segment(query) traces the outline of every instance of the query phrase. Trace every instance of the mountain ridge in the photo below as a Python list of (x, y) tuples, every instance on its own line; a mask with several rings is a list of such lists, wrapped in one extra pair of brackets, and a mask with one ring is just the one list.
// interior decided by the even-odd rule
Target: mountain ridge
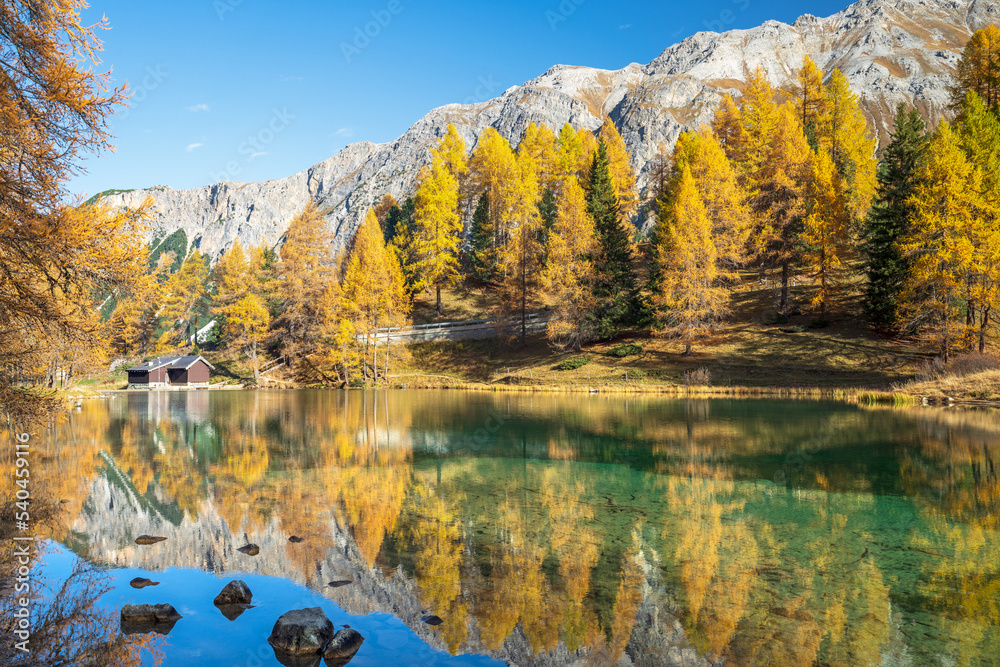
[(432, 109), (395, 140), (378, 144), (365, 141), (350, 144), (333, 156), (285, 178), (249, 183), (226, 181), (184, 191), (165, 187), (112, 194), (105, 198), (110, 204), (135, 206), (148, 194), (154, 199), (155, 237), (183, 229), (191, 243), (215, 259), (237, 239), (245, 246), (264, 243), (277, 247), (292, 217), (310, 200), (324, 208), (338, 247), (348, 243), (364, 212), (388, 192), (400, 200), (414, 189), (417, 174), (449, 123), (455, 124), (470, 150), (483, 130), (494, 127), (515, 146), (529, 123), (545, 124), (556, 131), (564, 124), (596, 130), (607, 115), (616, 123), (630, 151), (640, 185), (645, 185), (647, 168), (661, 144), (671, 146), (682, 131), (708, 122), (724, 93), (739, 95), (748, 72), (761, 65), (773, 86), (790, 92), (803, 59), (808, 54), (827, 75), (836, 67), (845, 73), (881, 140), (886, 138), (898, 102), (915, 105), (932, 124), (945, 114), (949, 85), (962, 48), (973, 31), (1000, 19), (1000, 5), (983, 0), (862, 0), (825, 19), (805, 14), (791, 24), (770, 20), (756, 27), (722, 32), (699, 32), (667, 48), (646, 65), (632, 63), (616, 70), (556, 64), (534, 79), (509, 88), (495, 98), (471, 104), (448, 104)]

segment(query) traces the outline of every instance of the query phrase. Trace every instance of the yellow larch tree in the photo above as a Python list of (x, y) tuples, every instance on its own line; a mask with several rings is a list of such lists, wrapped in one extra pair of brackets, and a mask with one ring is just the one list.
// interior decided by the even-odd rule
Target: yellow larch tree
[(967, 336), (973, 339), (978, 318), (978, 348), (980, 353), (985, 352), (986, 336), (1000, 309), (1000, 225), (996, 224), (995, 215), (1000, 209), (1000, 119), (994, 111), (990, 110), (975, 91), (969, 91), (962, 107), (961, 120), (958, 130), (960, 140), (968, 158), (980, 171), (982, 175), (980, 191), (985, 204), (989, 205), (991, 215), (985, 215), (978, 218), (973, 229), (976, 246), (976, 274), (970, 277), (970, 294), (966, 310)]
[(788, 307), (788, 289), (791, 267), (798, 254), (798, 241), (808, 202), (808, 185), (812, 175), (811, 152), (798, 117), (797, 110), (791, 103), (785, 103), (777, 110), (775, 124), (768, 142), (767, 150), (755, 176), (755, 191), (750, 202), (756, 214), (756, 228), (753, 232), (761, 239), (762, 255), (762, 267), (771, 266), (781, 270), (781, 285), (778, 307), (779, 313), (784, 314)]
[(771, 151), (771, 141), (779, 121), (778, 108), (774, 100), (774, 91), (763, 69), (759, 65), (751, 75), (747, 82), (745, 91), (739, 102), (739, 117), (741, 129), (739, 133), (741, 148), (733, 155), (752, 183), (759, 181), (758, 172), (764, 167), (764, 163), (769, 159)]
[(711, 223), (689, 168), (685, 165), (681, 170), (676, 192), (671, 206), (664, 209), (665, 214), (660, 222), (661, 228), (657, 250), (657, 263), (659, 271), (658, 290), (652, 297), (657, 316), (664, 325), (663, 334), (681, 338), (685, 345), (684, 356), (691, 355), (694, 341), (699, 334), (707, 330), (723, 316), (727, 309), (728, 291), (719, 284), (716, 249), (712, 239)]
[(501, 252), (501, 265), (502, 275), (499, 287), (500, 307), (503, 315), (517, 318), (521, 321), (516, 328), (522, 347), (526, 345), (526, 331), (528, 308), (537, 300), (541, 266), (542, 246), (540, 241), (541, 221), (538, 206), (540, 191), (537, 176), (537, 168), (531, 155), (526, 152), (517, 156), (517, 177), (513, 184), (516, 188), (516, 195), (511, 203), (505, 223), (508, 240)]
[(387, 217), (390, 211), (394, 206), (398, 207), (399, 204), (395, 197), (390, 193), (385, 193), (379, 202), (374, 208), (375, 215), (384, 231)]
[(488, 202), (488, 216), (480, 231), (484, 239), (484, 247), (479, 250), (481, 256), (475, 259), (482, 266), (485, 273), (497, 276), (500, 266), (500, 256), (508, 237), (506, 226), (512, 212), (518, 205), (518, 185), (520, 177), (516, 156), (509, 143), (494, 128), (488, 127), (480, 136), (469, 162), (470, 178), (475, 192), (486, 195)]
[(740, 183), (737, 172), (733, 164), (727, 157), (723, 147), (711, 129), (703, 126), (699, 131), (682, 133), (675, 146), (673, 179), (677, 182), (684, 167), (689, 168), (712, 226), (712, 237), (716, 246), (720, 277), (730, 281), (735, 278), (734, 270), (747, 260), (748, 242), (753, 221), (746, 190)]
[(742, 164), (745, 160), (746, 139), (741, 110), (734, 101), (731, 95), (725, 93), (716, 111), (712, 121), (712, 128), (715, 135), (724, 149), (728, 158), (736, 164)]
[(577, 134), (580, 146), (579, 159), (576, 172), (581, 181), (587, 177), (594, 155), (598, 149), (598, 139), (593, 132), (582, 127), (578, 129)]
[(225, 322), (232, 307), (248, 293), (253, 291), (253, 276), (247, 254), (237, 238), (230, 248), (223, 252), (213, 270), (213, 281), (215, 289), (215, 294), (213, 298), (213, 310), (219, 321), (220, 329), (225, 328)]
[(816, 146), (818, 132), (824, 124), (827, 113), (827, 99), (824, 91), (823, 80), (823, 73), (810, 56), (806, 55), (804, 59), (802, 68), (798, 71), (798, 86), (796, 91), (800, 113), (800, 120), (811, 145)]
[(532, 122), (525, 131), (517, 150), (518, 154), (527, 153), (531, 160), (536, 173), (536, 178), (541, 189), (556, 189), (561, 176), (558, 141), (554, 133), (545, 125), (539, 126)]
[(994, 24), (990, 24), (974, 33), (966, 44), (956, 70), (954, 83), (950, 90), (952, 110), (960, 114), (967, 92), (974, 90), (990, 109), (996, 110), (1000, 104), (1000, 27)]
[[(470, 209), (476, 204), (476, 194), (471, 188), (472, 184), (468, 178), (469, 166), (465, 142), (453, 124), (449, 124), (446, 129), (445, 134), (440, 140), (437, 147), (431, 149), (432, 161), (434, 156), (440, 156), (449, 172), (457, 182), (458, 192), (457, 210), (461, 219), (466, 219), (471, 213)], [(380, 217), (380, 223), (385, 221)]]
[(932, 338), (946, 362), (964, 327), (960, 319), (963, 298), (967, 296), (967, 277), (976, 271), (975, 229), (978, 219), (987, 215), (990, 207), (981, 194), (982, 173), (967, 158), (956, 135), (946, 121), (941, 121), (930, 142), (925, 160), (919, 171), (919, 181), (909, 201), (914, 211), (911, 233), (904, 238), (901, 248), (910, 261), (911, 269), (903, 294), (903, 313), (909, 326)]
[(820, 318), (825, 319), (829, 302), (843, 272), (843, 255), (847, 248), (849, 219), (843, 197), (844, 187), (827, 150), (821, 149), (813, 154), (811, 180), (809, 184), (809, 210), (804, 220), (802, 238), (805, 248), (803, 255), (812, 270), (812, 278), (818, 282), (818, 290), (811, 304), (819, 309)]
[(90, 27), (81, 24), (82, 0), (43, 3), (11, 2), (0, 5), (0, 81), (0, 251), (0, 412), (28, 417), (48, 408), (45, 399), (21, 386), (34, 381), (29, 370), (43, 364), (56, 341), (82, 349), (100, 348), (102, 323), (92, 315), (98, 306), (94, 297), (114, 292), (122, 300), (146, 269), (145, 235), (149, 202), (137, 210), (115, 210), (101, 204), (78, 206), (68, 202), (66, 184), (81, 155), (111, 149), (108, 119), (128, 96), (125, 87), (110, 87), (110, 71), (99, 71), (101, 44), (95, 32), (108, 27), (105, 19)]
[(436, 291), (436, 311), (439, 316), (443, 315), (441, 289), (452, 286), (459, 275), (459, 254), (462, 237), (462, 221), (459, 212), (459, 185), (442, 154), (435, 153), (430, 166), (425, 166), (421, 171), (415, 198), (415, 226), (413, 231), (412, 250), (416, 260), (412, 269), (417, 279), (414, 288), (418, 291), (427, 285)]
[(620, 133), (610, 117), (606, 117), (601, 127), (599, 137), (604, 140), (607, 153), (612, 183), (618, 199), (620, 214), (623, 221), (629, 220), (638, 206), (638, 196), (635, 175), (631, 165), (631, 157)]
[(108, 339), (113, 352), (125, 356), (134, 356), (145, 357), (151, 350), (154, 335), (159, 323), (158, 315), (163, 304), (164, 295), (163, 287), (169, 276), (170, 267), (173, 261), (173, 253), (166, 253), (158, 258), (157, 263), (153, 270), (141, 277), (130, 290), (127, 298), (120, 300), (108, 322)]
[(557, 141), (557, 157), (560, 176), (564, 178), (571, 176), (579, 176), (581, 167), (586, 162), (586, 158), (583, 154), (584, 146), (577, 132), (567, 121), (560, 130)]
[(824, 90), (825, 107), (823, 115), (818, 118), (818, 145), (829, 152), (841, 181), (845, 208), (853, 225), (863, 219), (868, 213), (877, 187), (875, 151), (877, 141), (863, 113), (858, 96), (852, 92), (846, 76), (839, 70), (834, 69)]
[(230, 308), (226, 321), (224, 332), (225, 337), (230, 344), (242, 349), (247, 355), (250, 360), (255, 382), (260, 382), (260, 364), (258, 354), (259, 347), (268, 335), (270, 322), (270, 314), (262, 298), (254, 293), (248, 292)]
[(208, 292), (208, 258), (195, 249), (185, 259), (179, 270), (169, 278), (164, 286), (164, 304), (159, 316), (166, 328), (158, 343), (159, 351), (165, 351), (186, 347), (193, 342), (193, 337), (198, 330), (198, 316), (205, 304)]
[[(354, 332), (364, 341), (362, 376), (367, 381), (377, 381), (380, 374), (378, 359), (378, 347), (382, 338), (386, 338), (383, 377), (387, 374), (390, 353), (388, 336), (379, 336), (379, 328), (400, 326), (406, 323), (410, 309), (410, 303), (406, 292), (402, 269), (396, 256), (385, 244), (379, 224), (370, 208), (356, 234), (344, 275), (342, 287), (343, 308), (346, 317), (352, 319)], [(367, 361), (370, 353), (372, 362)]]
[(554, 311), (547, 325), (547, 337), (558, 349), (579, 348), (594, 337), (589, 324), (591, 315), (596, 305), (593, 290), (594, 275), (593, 258), (596, 248), (594, 224), (587, 210), (585, 194), (577, 179), (568, 179), (559, 200), (555, 226), (548, 239), (547, 262), (541, 279), (547, 300), (554, 305)]
[(280, 251), (280, 260), (277, 265), (277, 289), (280, 299), (273, 328), (281, 334), (282, 347), (288, 367), (295, 368), (298, 361), (304, 360), (309, 364), (307, 356), (315, 351), (320, 334), (321, 319), (319, 315), (320, 302), (328, 283), (337, 276), (332, 248), (332, 239), (324, 214), (314, 203), (310, 202), (291, 221)]

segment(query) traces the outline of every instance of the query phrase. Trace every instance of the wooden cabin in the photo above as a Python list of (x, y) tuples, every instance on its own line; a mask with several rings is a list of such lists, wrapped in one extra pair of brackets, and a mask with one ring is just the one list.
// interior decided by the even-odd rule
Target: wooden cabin
[(210, 371), (215, 368), (201, 356), (167, 357), (160, 357), (128, 369), (128, 389), (147, 389), (176, 386), (181, 387), (188, 387), (209, 386)]

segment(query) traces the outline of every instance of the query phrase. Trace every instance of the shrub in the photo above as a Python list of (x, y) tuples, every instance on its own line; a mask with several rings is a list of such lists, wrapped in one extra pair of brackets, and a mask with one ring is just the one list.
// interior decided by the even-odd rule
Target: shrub
[(799, 325), (788, 327), (783, 327), (778, 330), (785, 333), (802, 333), (806, 331), (806, 327)]
[(608, 353), (609, 356), (620, 358), (635, 355), (639, 355), (643, 353), (643, 349), (641, 345), (629, 343), (622, 343), (611, 349)]
[(628, 380), (642, 380), (647, 378), (647, 373), (640, 369), (628, 369), (626, 372), (626, 376)]
[(711, 372), (709, 368), (705, 367), (684, 371), (684, 382), (685, 386), (711, 386)]
[(576, 357), (567, 359), (555, 366), (555, 369), (560, 371), (573, 370), (580, 368), (590, 362), (590, 357), (585, 356), (581, 357)]

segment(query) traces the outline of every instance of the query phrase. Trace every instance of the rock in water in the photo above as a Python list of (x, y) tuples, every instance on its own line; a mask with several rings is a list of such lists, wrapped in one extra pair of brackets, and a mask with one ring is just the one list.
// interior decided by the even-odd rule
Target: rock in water
[(267, 641), (275, 650), (292, 656), (319, 655), (335, 635), (333, 624), (319, 607), (287, 611), (277, 620)]
[(351, 580), (346, 579), (342, 580), (337, 580), (329, 582), (328, 585), (329, 587), (336, 588), (347, 585), (348, 585), (354, 582)]
[(135, 543), (139, 545), (149, 545), (164, 541), (168, 538), (159, 536), (154, 536), (143, 534), (135, 539)]
[(250, 604), (252, 601), (252, 593), (246, 584), (241, 580), (231, 580), (214, 599), (214, 604), (218, 606), (236, 604)]
[(443, 619), (436, 615), (428, 614), (429, 615), (422, 616), (420, 620), (425, 623), (429, 625), (435, 626), (439, 625), (443, 623)]
[(237, 549), (238, 551), (251, 556), (255, 556), (259, 554), (260, 550), (258, 545), (251, 543)]
[(323, 653), (323, 658), (327, 667), (341, 667), (349, 662), (357, 652), (364, 641), (364, 637), (356, 630), (346, 627), (338, 631)]
[(168, 634), (174, 625), (182, 616), (169, 604), (142, 604), (140, 605), (125, 605), (120, 612), (120, 623), (121, 631), (125, 634), (136, 634), (154, 632), (164, 635)]
[(304, 541), (304, 538), (294, 535), (293, 535), (288, 538), (288, 542), (295, 543), (300, 543)]
[(146, 587), (151, 586), (159, 585), (160, 582), (155, 582), (147, 578), (136, 577), (129, 582), (132, 587), (137, 589), (141, 589)]

